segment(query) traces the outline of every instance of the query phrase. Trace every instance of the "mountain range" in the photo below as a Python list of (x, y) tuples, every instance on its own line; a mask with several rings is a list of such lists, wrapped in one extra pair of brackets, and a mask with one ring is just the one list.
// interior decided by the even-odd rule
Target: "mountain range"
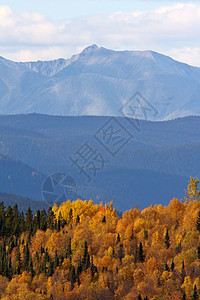
[[(190, 176), (200, 178), (200, 117), (188, 117), (167, 121), (149, 121), (141, 120), (139, 124), (139, 130), (136, 130), (126, 118), (119, 117), (115, 118), (116, 124), (120, 124), (133, 137), (122, 147), (114, 157), (95, 137), (100, 130), (114, 118), (93, 116), (75, 117), (52, 116), (37, 114), (18, 115), (0, 116), (0, 191), (10, 193), (40, 201), (45, 200), (42, 194), (44, 181), (54, 174), (65, 174), (70, 176), (74, 179), (77, 189), (76, 197), (87, 200), (92, 199), (95, 203), (112, 201), (119, 212), (137, 206), (144, 208), (149, 205), (161, 203), (166, 206), (173, 197), (183, 200), (185, 191)], [(106, 162), (104, 167), (93, 176), (91, 182), (74, 166), (70, 160), (86, 142), (96, 153), (101, 153)], [(35, 201), (32, 206), (36, 207)]]
[[(43, 62), (43, 61), (19, 63), (0, 57), (0, 114), (17, 114), (36, 113), (62, 116), (81, 116), (85, 115), (106, 116), (125, 116), (157, 121), (192, 115), (200, 115), (200, 68), (194, 67), (178, 62), (167, 56), (151, 51), (114, 51), (93, 45), (88, 47), (78, 54), (73, 56), (69, 59), (61, 59)], [(132, 110), (128, 111), (131, 105)]]

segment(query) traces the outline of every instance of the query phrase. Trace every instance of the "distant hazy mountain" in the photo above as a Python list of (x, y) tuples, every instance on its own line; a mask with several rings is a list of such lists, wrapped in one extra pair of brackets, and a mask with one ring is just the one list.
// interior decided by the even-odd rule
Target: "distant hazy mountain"
[[(132, 115), (141, 118), (146, 118), (150, 120), (162, 120), (191, 115), (200, 115), (200, 68), (193, 67), (183, 63), (178, 62), (164, 55), (151, 51), (114, 51), (92, 45), (70, 59), (59, 59), (54, 61), (44, 62), (40, 61), (36, 62), (18, 63), (10, 61), (0, 57), (0, 114), (38, 113), (56, 115), (81, 116), (79, 115), (119, 116), (123, 113), (128, 116), (128, 109), (131, 104), (132, 110)], [(140, 98), (139, 104), (135, 96), (129, 103), (128, 100), (138, 92), (145, 98)], [(146, 114), (136, 107), (141, 104), (147, 107)], [(123, 104), (124, 108), (120, 111)]]
[[(125, 118), (115, 118), (134, 138), (127, 144), (113, 157), (95, 138), (95, 133), (109, 121), (111, 117), (65, 117), (31, 114), (24, 115), (0, 116), (0, 153), (4, 154), (0, 157), (0, 191), (10, 192), (37, 200), (42, 200), (41, 190), (45, 179), (55, 173), (64, 173), (70, 175), (77, 184), (77, 193), (84, 199), (93, 199), (95, 203), (112, 201), (118, 210), (125, 210), (137, 205), (143, 208), (151, 204), (161, 203), (166, 204), (174, 197), (183, 198), (190, 175), (200, 178), (200, 117), (187, 117), (163, 122), (140, 121), (140, 131), (135, 130)], [(106, 161), (105, 167), (97, 172), (89, 184), (87, 178), (73, 165), (69, 157), (74, 155), (86, 142), (91, 146), (91, 148), (101, 153)]]
[(11, 193), (31, 198), (35, 200), (41, 200), (41, 187), (45, 177), (44, 175), (32, 168), (26, 165), (17, 159), (11, 158), (0, 154), (0, 191)]

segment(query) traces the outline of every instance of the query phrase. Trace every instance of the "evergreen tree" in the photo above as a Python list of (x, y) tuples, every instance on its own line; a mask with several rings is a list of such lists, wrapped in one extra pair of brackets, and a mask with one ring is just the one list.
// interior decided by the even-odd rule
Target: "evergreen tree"
[(84, 252), (82, 262), (84, 266), (86, 263), (87, 258), (88, 254), (88, 250), (87, 241), (85, 241), (84, 244)]
[(6, 235), (9, 236), (13, 234), (13, 210), (10, 205), (7, 207), (6, 214), (5, 224), (6, 230)]
[(47, 276), (49, 277), (53, 275), (54, 271), (54, 265), (51, 259), (50, 258), (49, 264)]
[(44, 231), (46, 231), (47, 227), (47, 215), (45, 209), (42, 209), (40, 215), (40, 229)]
[(170, 241), (168, 231), (168, 229), (166, 229), (165, 237), (164, 238), (164, 242), (167, 250), (170, 246)]
[(40, 230), (40, 212), (41, 211), (37, 210), (33, 219), (33, 235), (39, 228)]
[(21, 232), (20, 231), (19, 215), (19, 212), (17, 204), (15, 204), (13, 208), (13, 234), (17, 237), (19, 237)]
[(140, 242), (138, 252), (138, 256), (139, 262), (142, 262), (143, 264), (145, 257), (143, 250), (142, 242)]
[(181, 283), (183, 283), (186, 275), (185, 270), (185, 268), (184, 261), (182, 262), (181, 275), (180, 273), (181, 277)]
[(72, 208), (70, 208), (69, 213), (69, 223), (72, 221), (73, 217), (73, 212)]
[(47, 227), (51, 229), (52, 230), (54, 229), (55, 225), (55, 216), (54, 211), (53, 213), (51, 206), (48, 210), (47, 219)]
[(54, 267), (55, 269), (58, 265), (59, 267), (59, 257), (58, 259), (57, 249), (55, 253), (54, 263)]
[(199, 260), (200, 258), (200, 246), (198, 246), (197, 249), (197, 256)]
[(169, 267), (167, 263), (165, 263), (165, 268), (164, 269), (165, 271), (169, 271)]
[(71, 244), (71, 237), (69, 237), (68, 246), (67, 247), (66, 254), (66, 258), (68, 258), (72, 255)]
[(102, 219), (102, 223), (106, 223), (106, 219), (105, 214)]
[(26, 230), (29, 231), (30, 235), (32, 232), (32, 223), (33, 219), (32, 212), (31, 208), (29, 207), (27, 210), (26, 214), (25, 223)]
[(137, 298), (137, 300), (142, 300), (142, 298), (140, 294), (139, 294)]
[(26, 229), (25, 223), (24, 214), (22, 211), (19, 217), (19, 228), (20, 232), (24, 232)]
[(80, 219), (79, 215), (77, 215), (76, 220), (76, 224), (79, 224), (80, 223)]
[(197, 217), (195, 225), (196, 230), (200, 233), (200, 212), (199, 210)]
[(77, 267), (76, 275), (77, 277), (81, 274), (82, 270), (82, 265), (80, 260)]
[(182, 299), (182, 300), (186, 300), (186, 296), (185, 292), (183, 292)]
[(32, 279), (33, 278), (35, 274), (33, 267), (32, 257), (30, 255), (28, 267), (28, 272), (32, 273), (31, 274)]
[(118, 233), (116, 241), (116, 246), (120, 241), (120, 237), (119, 233)]
[(27, 242), (26, 245), (25, 244), (23, 252), (24, 254), (23, 265), (23, 269), (28, 271), (28, 267), (30, 256), (29, 247)]
[(145, 295), (144, 300), (148, 300), (148, 297), (146, 296)]
[(170, 269), (173, 273), (175, 265), (173, 260), (172, 260), (170, 268)]
[(197, 291), (196, 285), (195, 283), (193, 291), (192, 300), (198, 300), (199, 299)]
[(71, 290), (75, 289), (74, 288), (74, 285), (76, 281), (75, 271), (75, 267), (73, 266), (72, 265), (70, 276), (71, 286)]

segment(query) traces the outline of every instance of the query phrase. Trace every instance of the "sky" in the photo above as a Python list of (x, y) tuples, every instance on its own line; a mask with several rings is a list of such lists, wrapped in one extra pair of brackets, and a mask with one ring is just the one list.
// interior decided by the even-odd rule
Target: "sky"
[(16, 61), (52, 60), (62, 57), (69, 58), (74, 54), (81, 52), (84, 48), (95, 43), (99, 46), (115, 50), (153, 50), (164, 54), (170, 56), (175, 59), (189, 64), (200, 67), (200, 0), (193, 1), (159, 0), (46, 0), (10, 0), (0, 1), (0, 56)]

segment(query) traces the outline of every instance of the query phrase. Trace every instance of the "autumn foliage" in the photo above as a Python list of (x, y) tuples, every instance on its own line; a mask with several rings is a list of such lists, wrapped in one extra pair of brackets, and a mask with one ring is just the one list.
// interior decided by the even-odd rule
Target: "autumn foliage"
[[(37, 211), (33, 217), (30, 209), (26, 212), (25, 216), (17, 210), (17, 206), (5, 209), (2, 203), (0, 209), (0, 232), (1, 236), (0, 251), (0, 297), (5, 300), (32, 299), (134, 299), (150, 299), (155, 300), (164, 299), (199, 299), (200, 283), (200, 243), (199, 232), (197, 227), (200, 208), (200, 202), (195, 193), (195, 199), (182, 202), (174, 198), (168, 206), (153, 205), (141, 211), (137, 209), (132, 209), (123, 213), (119, 218), (112, 202), (105, 205), (95, 204), (91, 201), (84, 201), (78, 200), (73, 202), (67, 201), (59, 206), (55, 205), (47, 211)], [(190, 196), (193, 194), (190, 188)]]

